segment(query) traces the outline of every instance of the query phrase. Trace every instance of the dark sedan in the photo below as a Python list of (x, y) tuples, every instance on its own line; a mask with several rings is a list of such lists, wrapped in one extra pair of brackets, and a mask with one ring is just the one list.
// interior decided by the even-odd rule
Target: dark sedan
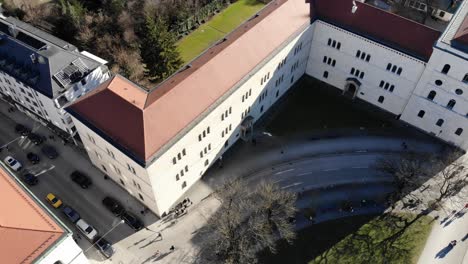
[(38, 184), (38, 178), (34, 175), (30, 173), (25, 173), (22, 177), (25, 182), (29, 185), (33, 186)]
[(135, 216), (134, 215), (127, 212), (124, 212), (121, 216), (122, 220), (134, 230), (137, 231), (141, 230), (144, 226), (143, 222)]
[(31, 141), (32, 142), (36, 145), (40, 145), (43, 141), (43, 137), (37, 134), (33, 133), (29, 133), (28, 137)]
[(95, 247), (99, 249), (99, 250), (106, 258), (110, 258), (114, 253), (114, 250), (112, 246), (108, 241), (103, 238), (99, 236), (95, 238)]
[(91, 179), (89, 177), (78, 171), (74, 171), (71, 175), (71, 177), (72, 181), (73, 181), (79, 185), (84, 189), (87, 189), (92, 183)]
[(32, 164), (36, 164), (40, 162), (40, 159), (38, 155), (32, 152), (30, 152), (27, 154), (27, 158)]
[(102, 202), (105, 207), (114, 214), (114, 215), (119, 216), (124, 212), (124, 209), (122, 205), (115, 199), (111, 197), (105, 197)]
[(23, 136), (27, 136), (31, 131), (30, 129), (21, 124), (17, 124), (15, 127), (15, 131)]
[(50, 159), (54, 159), (58, 157), (58, 153), (55, 148), (49, 145), (45, 145), (41, 150), (44, 155)]

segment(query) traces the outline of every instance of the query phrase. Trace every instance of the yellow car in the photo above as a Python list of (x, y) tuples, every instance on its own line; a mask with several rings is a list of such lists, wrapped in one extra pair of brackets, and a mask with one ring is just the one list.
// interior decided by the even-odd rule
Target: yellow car
[(47, 202), (53, 206), (54, 208), (58, 208), (62, 205), (62, 201), (56, 197), (53, 193), (48, 193), (50, 194), (47, 194), (46, 198)]

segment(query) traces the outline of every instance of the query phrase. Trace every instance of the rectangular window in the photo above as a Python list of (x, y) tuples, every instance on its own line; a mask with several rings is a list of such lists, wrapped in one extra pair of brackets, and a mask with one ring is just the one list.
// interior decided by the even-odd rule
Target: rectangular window
[(144, 200), (144, 199), (142, 195), (140, 194), (142, 193), (139, 193), (139, 197), (143, 202)]
[(110, 150), (106, 148), (108, 155), (115, 159), (114, 153)]
[(119, 175), (121, 175), (121, 171), (120, 170), (117, 166), (113, 164), (112, 166), (113, 166), (115, 172)]
[(184, 189), (187, 185), (185, 181), (182, 183), (182, 189)]
[(129, 164), (127, 164), (127, 166), (128, 170), (132, 172), (134, 174), (136, 174), (136, 172), (134, 168)]
[(179, 152), (177, 155), (177, 159), (180, 160), (181, 160), (181, 154)]
[(186, 156), (186, 151), (185, 147), (182, 151), (182, 155), (185, 156)]
[(175, 157), (172, 159), (172, 163), (175, 165), (177, 162), (176, 158)]
[(188, 166), (186, 165), (184, 169), (185, 169), (185, 172), (188, 172)]

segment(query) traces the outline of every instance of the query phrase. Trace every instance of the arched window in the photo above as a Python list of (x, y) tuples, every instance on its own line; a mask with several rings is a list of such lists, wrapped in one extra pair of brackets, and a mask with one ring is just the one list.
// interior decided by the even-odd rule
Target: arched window
[(332, 60), (331, 58), (328, 58), (327, 63), (329, 66), (331, 64)]
[(323, 61), (323, 63), (326, 63), (327, 59), (327, 56), (324, 56)]
[(452, 99), (448, 102), (447, 107), (449, 109), (453, 109), (454, 105), (455, 107), (456, 101), (453, 99)]
[(328, 78), (328, 71), (324, 71), (323, 76), (324, 78)]
[(355, 68), (352, 68), (350, 72), (350, 74), (354, 75), (355, 71)]
[(381, 88), (383, 87), (385, 82), (382, 80), (379, 85), (380, 89)]
[(455, 132), (455, 134), (459, 136), (463, 133), (463, 129), (462, 128), (458, 128)]
[(337, 44), (337, 48), (339, 51), (341, 47), (341, 43), (339, 41)]
[(372, 56), (368, 55), (366, 57), (366, 62), (369, 62), (371, 57)]
[(379, 104), (380, 103), (383, 103), (384, 101), (384, 96), (380, 96), (378, 99)]
[(462, 81), (468, 83), (468, 74), (466, 74), (463, 79)]
[(361, 52), (359, 49), (356, 54), (356, 57), (359, 58), (361, 53)]
[(389, 86), (389, 83), (385, 83), (385, 85), (384, 89), (387, 90), (388, 90)]
[(391, 63), (388, 63), (386, 70), (390, 71), (389, 70), (391, 69), (392, 65)]
[(362, 53), (360, 58), (363, 60), (365, 59), (366, 53)]
[(359, 78), (362, 79), (364, 78), (365, 73), (363, 72), (361, 72)]
[(336, 63), (336, 60), (333, 60), (332, 62), (332, 66), (335, 67)]
[(328, 41), (327, 45), (328, 44), (329, 47), (331, 45), (332, 41), (329, 37)]
[(449, 71), (451, 67), (449, 64), (445, 64), (442, 70), (443, 75), (444, 74), (447, 74)]
[(418, 117), (423, 118), (425, 114), (425, 111), (424, 110), (420, 110), (418, 114)]
[(444, 121), (443, 119), (438, 119), (438, 121), (436, 123), (437, 126), (441, 127), (443, 125)]
[(333, 40), (332, 45), (333, 48), (337, 47), (336, 46), (336, 42), (337, 41)]
[(391, 71), (393, 72), (391, 73), (395, 73), (397, 69), (397, 67), (395, 65), (393, 66)]
[(394, 90), (394, 85), (391, 85), (389, 89), (390, 92), (393, 92)]
[(430, 92), (427, 97), (427, 99), (432, 100), (435, 98), (436, 94), (436, 92), (434, 91), (430, 91)]

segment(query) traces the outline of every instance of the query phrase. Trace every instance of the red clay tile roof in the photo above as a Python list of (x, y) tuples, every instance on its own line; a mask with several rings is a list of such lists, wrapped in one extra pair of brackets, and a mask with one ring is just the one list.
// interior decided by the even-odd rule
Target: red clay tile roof
[(351, 0), (315, 0), (313, 3), (315, 7), (316, 13), (319, 19), (331, 23), (355, 33), (359, 34), (391, 47), (419, 58), (427, 62), (432, 54), (433, 46), (441, 34), (441, 33), (426, 26), (366, 4), (355, 1), (358, 7), (357, 11), (353, 14), (351, 11), (353, 4)]
[(1, 192), (0, 207), (0, 255), (1, 263), (31, 263), (57, 241), (61, 237), (64, 232), (46, 212), (28, 195), (2, 167), (0, 167), (0, 188)]
[(254, 18), (239, 27), (218, 44), (212, 47), (199, 57), (190, 63), (191, 66), (179, 72), (148, 93), (144, 92), (141, 88), (122, 77), (117, 76), (102, 85), (94, 92), (77, 101), (68, 109), (71, 114), (102, 135), (110, 140), (141, 164), (144, 164), (166, 144), (193, 121), (291, 36), (309, 24), (311, 15), (355, 32), (366, 35), (406, 52), (428, 59), (432, 51), (432, 45), (437, 39), (440, 33), (427, 27), (368, 5), (357, 2), (359, 8), (355, 15), (351, 13), (352, 0), (320, 0), (312, 1), (312, 7), (304, 0), (274, 0)]
[[(97, 91), (90, 94), (73, 104), (69, 110), (74, 116), (80, 119), (85, 119), (88, 124), (102, 131), (125, 149), (136, 155), (140, 160), (145, 161), (151, 158), (154, 154), (194, 120), (268, 56), (279, 46), (295, 33), (303, 29), (310, 23), (309, 8), (304, 0), (275, 0), (259, 12), (259, 16), (248, 21), (226, 37), (226, 39), (208, 50), (201, 56), (190, 63), (191, 67), (180, 72), (167, 80), (147, 95), (146, 104), (142, 105), (143, 91), (120, 76), (116, 76), (109, 82), (104, 83)], [(126, 93), (121, 91), (127, 87)], [(135, 104), (128, 104), (134, 100)]]
[(453, 40), (463, 44), (466, 45), (468, 45), (468, 16), (467, 14), (462, 23), (458, 29), (455, 35)]

